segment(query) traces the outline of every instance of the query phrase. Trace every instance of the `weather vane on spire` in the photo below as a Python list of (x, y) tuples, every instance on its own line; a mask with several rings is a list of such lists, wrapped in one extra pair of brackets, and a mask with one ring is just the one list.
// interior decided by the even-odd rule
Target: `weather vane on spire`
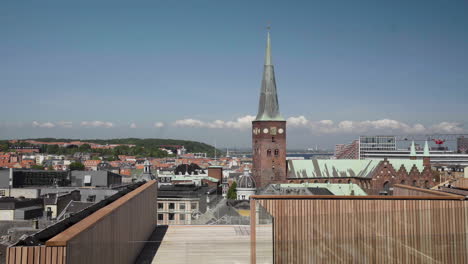
[(269, 32), (271, 28), (271, 24), (269, 21), (267, 24), (267, 27), (266, 27)]

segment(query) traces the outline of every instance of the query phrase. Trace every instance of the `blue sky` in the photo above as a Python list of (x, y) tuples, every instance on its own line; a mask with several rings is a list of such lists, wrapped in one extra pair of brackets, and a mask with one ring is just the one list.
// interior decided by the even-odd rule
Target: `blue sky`
[(295, 147), (321, 146), (329, 148), (336, 143), (345, 143), (360, 134), (378, 134), (453, 133), (466, 132), (468, 105), (468, 1), (445, 1), (192, 1), (27, 1), (5, 0), (0, 2), (0, 84), (3, 114), (0, 118), (0, 138), (53, 137), (93, 138), (144, 137), (193, 139), (223, 146), (250, 146), (249, 118), (256, 114), (259, 94), (266, 35), (264, 26), (271, 21), (273, 61), (275, 65), (281, 113), (289, 119), (288, 146)]

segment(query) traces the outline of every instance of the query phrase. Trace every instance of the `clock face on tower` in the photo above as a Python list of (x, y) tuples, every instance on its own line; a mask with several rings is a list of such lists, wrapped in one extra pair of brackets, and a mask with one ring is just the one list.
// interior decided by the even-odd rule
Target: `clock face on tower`
[(261, 130), (258, 128), (254, 128), (253, 131), (254, 134), (256, 135), (260, 134)]
[(279, 134), (283, 134), (284, 132), (285, 131), (281, 128), (279, 128), (278, 131)]
[(264, 128), (263, 131), (264, 134), (267, 134), (269, 132), (268, 128)]

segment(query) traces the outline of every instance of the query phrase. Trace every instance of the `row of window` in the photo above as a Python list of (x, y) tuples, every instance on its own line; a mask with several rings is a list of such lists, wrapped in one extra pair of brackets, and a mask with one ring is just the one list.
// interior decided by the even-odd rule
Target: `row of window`
[[(280, 150), (276, 149), (274, 150), (274, 154), (276, 157), (279, 156), (279, 151)], [(272, 151), (273, 150), (269, 149), (267, 151), (267, 156), (270, 157), (272, 153)]]
[[(168, 216), (168, 220), (171, 221), (175, 220), (175, 214), (173, 213), (169, 213)], [(186, 215), (184, 214), (179, 214), (179, 220), (184, 221), (186, 219)], [(160, 221), (164, 220), (164, 214), (158, 214), (158, 220)]]
[[(186, 208), (186, 204), (184, 203), (180, 203), (179, 206), (179, 210), (185, 210)], [(175, 208), (175, 203), (169, 203), (169, 210), (174, 210)], [(191, 203), (191, 209), (193, 210), (197, 209), (197, 203)], [(164, 207), (164, 203), (158, 203), (158, 209), (163, 209)]]

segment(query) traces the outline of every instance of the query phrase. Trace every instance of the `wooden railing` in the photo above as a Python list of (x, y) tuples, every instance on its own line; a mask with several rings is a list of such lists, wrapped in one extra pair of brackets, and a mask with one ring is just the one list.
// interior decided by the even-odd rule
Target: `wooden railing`
[(157, 185), (155, 181), (150, 181), (104, 207), (47, 241), (45, 246), (25, 247), (11, 247), (7, 249), (7, 264), (19, 263), (60, 264), (87, 263), (133, 263), (144, 246), (144, 242), (151, 234), (156, 226)]
[(273, 258), (276, 263), (419, 263), (468, 263), (468, 202), (460, 196), (293, 196), (275, 195), (271, 196), (251, 195), (251, 264), (256, 263), (256, 228), (257, 208), (260, 207), (270, 215), (273, 222), (272, 226)]

